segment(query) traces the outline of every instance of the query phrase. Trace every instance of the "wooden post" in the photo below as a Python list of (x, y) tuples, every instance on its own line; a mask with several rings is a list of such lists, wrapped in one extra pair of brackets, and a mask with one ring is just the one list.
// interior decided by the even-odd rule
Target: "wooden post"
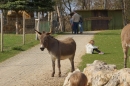
[(50, 18), (51, 16), (50, 21), (50, 32), (53, 33), (54, 33), (53, 26), (53, 12), (51, 12), (51, 14)]
[(18, 35), (18, 30), (19, 32), (18, 28), (19, 30), (18, 26), (19, 22), (18, 24), (18, 12), (16, 12), (16, 20), (15, 24), (16, 28), (16, 35)]
[(25, 44), (25, 12), (23, 10), (23, 44)]
[[(35, 19), (35, 29), (39, 31), (39, 26), (40, 22), (39, 24), (40, 20), (40, 12), (38, 12), (38, 19)], [(38, 40), (38, 36), (36, 32), (36, 40)]]
[(48, 22), (50, 23), (48, 23), (50, 27), (49, 30), (51, 33), (51, 12), (48, 12)]
[(1, 53), (3, 50), (3, 14), (1, 12)]
[(37, 30), (40, 31), (39, 27), (40, 25), (40, 12), (38, 12), (38, 23)]

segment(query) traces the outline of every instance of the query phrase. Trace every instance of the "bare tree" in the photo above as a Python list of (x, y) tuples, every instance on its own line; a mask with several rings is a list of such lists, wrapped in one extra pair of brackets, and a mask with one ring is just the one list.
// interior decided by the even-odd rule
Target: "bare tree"
[(87, 8), (86, 3), (88, 0), (78, 0), (78, 4), (80, 5), (82, 10), (83, 10)]
[(72, 0), (63, 0), (63, 2), (64, 6), (68, 9), (71, 14), (72, 11), (72, 5), (71, 7), (72, 3)]
[(125, 9), (126, 11), (126, 7), (125, 0), (122, 0), (122, 10), (123, 22), (124, 27), (127, 23), (126, 20), (126, 16), (125, 13), (126, 15)]

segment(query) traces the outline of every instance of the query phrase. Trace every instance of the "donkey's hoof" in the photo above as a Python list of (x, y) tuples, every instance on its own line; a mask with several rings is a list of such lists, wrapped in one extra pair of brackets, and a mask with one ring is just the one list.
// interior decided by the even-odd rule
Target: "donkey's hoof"
[(124, 68), (127, 68), (127, 66), (128, 65), (124, 64)]
[(61, 74), (59, 74), (59, 77), (61, 77)]
[(61, 72), (59, 72), (59, 77), (61, 77)]
[(52, 73), (51, 77), (54, 77), (54, 73)]
[(51, 75), (51, 77), (54, 77), (54, 75)]

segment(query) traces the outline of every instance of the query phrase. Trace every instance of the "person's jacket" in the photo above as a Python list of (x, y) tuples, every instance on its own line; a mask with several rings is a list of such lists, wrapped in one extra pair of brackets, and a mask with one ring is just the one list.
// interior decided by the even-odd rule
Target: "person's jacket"
[(95, 48), (99, 48), (98, 47), (93, 45), (89, 43), (86, 45), (86, 53), (91, 54), (93, 53), (93, 49)]

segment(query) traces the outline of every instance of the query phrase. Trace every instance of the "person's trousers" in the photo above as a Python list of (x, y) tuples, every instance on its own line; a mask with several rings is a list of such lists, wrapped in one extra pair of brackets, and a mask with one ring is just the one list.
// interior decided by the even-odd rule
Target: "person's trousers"
[(83, 31), (83, 24), (81, 23), (79, 23), (80, 33), (84, 32)]
[(97, 52), (99, 53), (102, 51), (98, 50), (98, 48), (94, 48), (93, 50), (93, 54), (95, 50)]
[(74, 34), (78, 34), (78, 30), (79, 32), (78, 28), (79, 22), (73, 22), (73, 26)]

